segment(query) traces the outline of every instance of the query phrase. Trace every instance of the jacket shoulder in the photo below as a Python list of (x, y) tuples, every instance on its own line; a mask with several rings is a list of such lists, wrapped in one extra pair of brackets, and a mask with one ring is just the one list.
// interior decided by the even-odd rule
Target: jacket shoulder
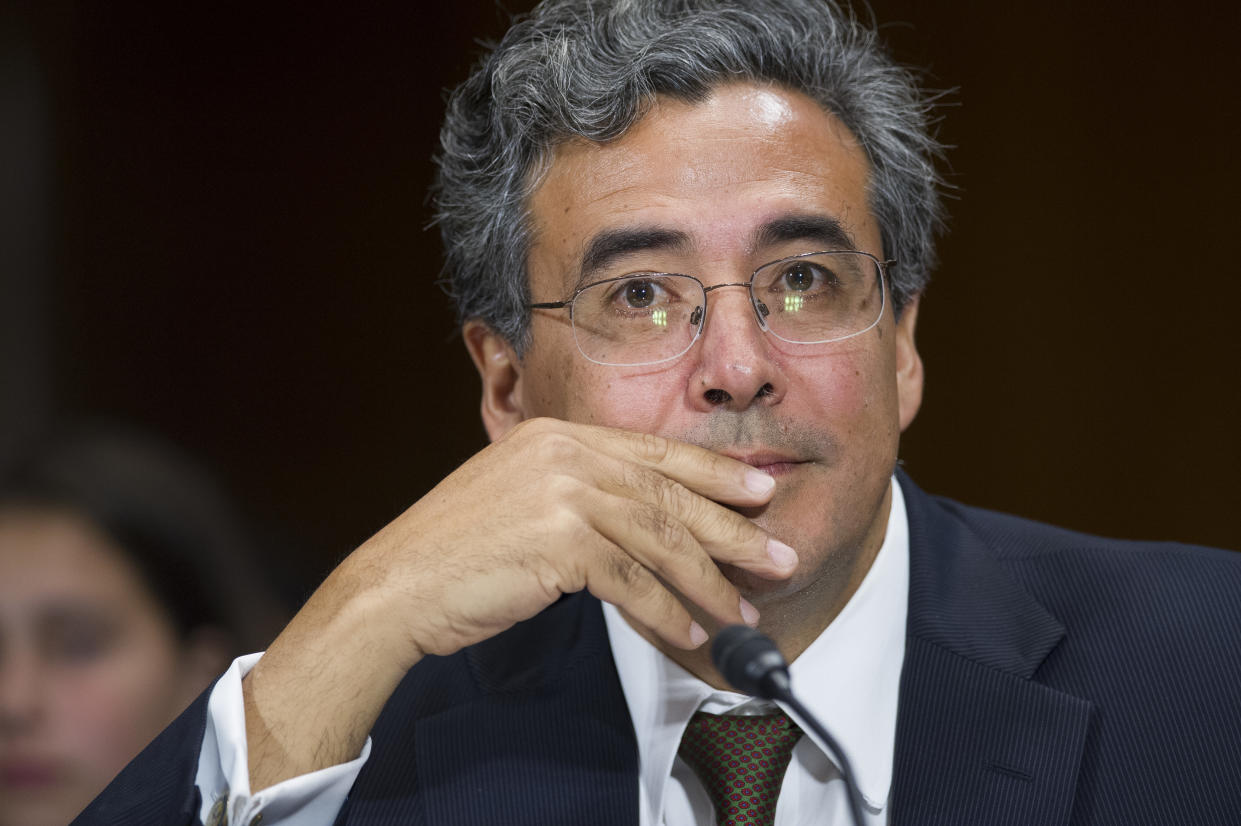
[(1235, 597), (1241, 590), (1241, 552), (1174, 542), (1158, 542), (1117, 539), (1078, 532), (1019, 517), (964, 505), (948, 499), (934, 498), (934, 504), (980, 539), (994, 558), (1040, 602), (1071, 627), (1090, 620), (1118, 622), (1159, 635), (1186, 631), (1193, 627), (1221, 623), (1215, 631), (1233, 636), (1241, 626), (1241, 601)]
[(941, 496), (930, 496), (932, 503), (961, 522), (986, 542), (997, 558), (1018, 558), (1043, 556), (1056, 553), (1082, 551), (1117, 554), (1123, 561), (1125, 554), (1167, 554), (1218, 562), (1227, 566), (1241, 566), (1241, 553), (1223, 548), (1214, 548), (1179, 542), (1157, 542), (1137, 540), (1123, 540), (1076, 531), (1023, 517), (972, 506)]

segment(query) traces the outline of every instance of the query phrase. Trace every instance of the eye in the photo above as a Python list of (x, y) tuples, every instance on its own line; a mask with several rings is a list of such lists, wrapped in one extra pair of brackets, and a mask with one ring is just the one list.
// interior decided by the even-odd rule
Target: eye
[(618, 312), (637, 312), (646, 314), (677, 300), (675, 285), (668, 278), (643, 274), (601, 284), (599, 297), (603, 299), (605, 305)]
[(783, 272), (783, 283), (785, 288), (796, 291), (807, 291), (823, 284), (836, 281), (834, 276), (822, 267), (814, 263), (802, 261), (790, 264)]
[(653, 280), (635, 279), (625, 282), (621, 298), (628, 307), (638, 309), (650, 307), (658, 298), (658, 286)]
[(89, 625), (81, 623), (71, 623), (48, 629), (43, 640), (43, 648), (46, 656), (54, 661), (66, 664), (84, 664), (95, 660), (107, 652), (116, 640), (117, 630), (109, 625)]

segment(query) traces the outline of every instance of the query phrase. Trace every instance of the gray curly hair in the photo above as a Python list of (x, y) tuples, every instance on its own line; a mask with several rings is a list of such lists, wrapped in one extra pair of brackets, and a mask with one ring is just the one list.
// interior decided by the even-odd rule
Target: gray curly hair
[(891, 286), (896, 312), (923, 290), (935, 261), (934, 236), (942, 224), (941, 177), (935, 167), (943, 148), (931, 133), (932, 99), (921, 91), (912, 73), (894, 63), (878, 44), (876, 32), (829, 0), (545, 0), (531, 14), (517, 19), (502, 40), (482, 58), (469, 78), (450, 95), (443, 125), (434, 200), (445, 252), (445, 282), (462, 321), (478, 318), (523, 352), (529, 329), (527, 262), (531, 237), (528, 203), (542, 169), (559, 143), (578, 137), (602, 143), (619, 137), (636, 123), (660, 95), (692, 103), (704, 100), (716, 85), (730, 81), (763, 81), (808, 95), (841, 120), (864, 146), (870, 165), (869, 200), (882, 234), (884, 255), (897, 259)]

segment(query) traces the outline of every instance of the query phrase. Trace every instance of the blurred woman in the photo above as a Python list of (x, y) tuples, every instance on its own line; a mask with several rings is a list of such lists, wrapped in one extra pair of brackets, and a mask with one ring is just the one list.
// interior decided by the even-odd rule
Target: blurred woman
[(262, 585), (236, 517), (218, 491), (188, 461), (167, 449), (129, 435), (81, 433), (46, 443), (0, 481), (0, 826), (64, 826), (167, 724), (223, 671), (236, 653), (261, 649), (278, 630), (282, 616)]

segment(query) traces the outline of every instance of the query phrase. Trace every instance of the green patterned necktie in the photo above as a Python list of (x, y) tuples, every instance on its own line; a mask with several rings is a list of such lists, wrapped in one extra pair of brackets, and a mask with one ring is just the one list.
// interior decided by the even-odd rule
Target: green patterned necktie
[(782, 712), (760, 716), (716, 715), (699, 712), (692, 717), (681, 742), (679, 753), (703, 783), (714, 806), (718, 826), (772, 826), (779, 792), (794, 747), (803, 732)]

